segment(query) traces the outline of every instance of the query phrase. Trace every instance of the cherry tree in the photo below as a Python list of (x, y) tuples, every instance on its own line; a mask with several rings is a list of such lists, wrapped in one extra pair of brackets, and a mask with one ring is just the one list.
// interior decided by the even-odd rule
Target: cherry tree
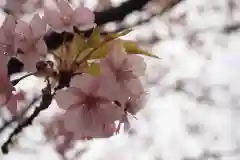
[[(216, 159), (233, 158), (239, 154), (238, 134), (239, 116), (239, 57), (237, 53), (239, 49), (239, 2), (235, 0), (206, 1), (180, 0), (6, 0), (5, 4), (0, 4), (4, 17), (0, 30), (0, 87), (1, 149), (5, 157), (18, 153), (36, 152), (43, 153), (41, 146), (48, 150), (54, 149), (60, 156), (56, 159), (72, 160), (80, 159), (99, 159)], [(42, 141), (28, 147), (29, 139), (37, 139), (40, 133)], [(27, 136), (31, 131), (31, 136)]]
[[(50, 138), (64, 136), (64, 141), (60, 144), (55, 144), (60, 153), (64, 154), (65, 149), (71, 146), (70, 143), (79, 140), (88, 140), (98, 138), (105, 138), (110, 137), (119, 132), (121, 124), (125, 124), (125, 131), (129, 131), (128, 113), (133, 117), (141, 108), (140, 103), (146, 96), (146, 92), (140, 79), (145, 74), (146, 64), (143, 57), (159, 58), (158, 57), (138, 47), (137, 42), (121, 39), (122, 36), (129, 34), (132, 30), (128, 29), (113, 33), (102, 33), (100, 26), (108, 22), (124, 18), (127, 14), (144, 6), (149, 1), (143, 0), (135, 7), (132, 1), (126, 2), (120, 7), (129, 6), (129, 10), (119, 15), (115, 15), (115, 19), (109, 19), (110, 12), (114, 12), (119, 8), (110, 9), (106, 11), (93, 13), (93, 11), (83, 6), (74, 8), (69, 1), (63, 0), (59, 0), (55, 2), (57, 8), (51, 8), (40, 5), (40, 1), (34, 2), (39, 8), (43, 7), (43, 17), (37, 13), (33, 13), (32, 19), (28, 22), (21, 18), (22, 14), (26, 14), (24, 7), (30, 1), (16, 1), (8, 0), (4, 8), (8, 14), (5, 18), (0, 30), (1, 35), (0, 39), (1, 53), (0, 52), (1, 65), (0, 102), (2, 107), (6, 108), (12, 116), (12, 120), (5, 123), (1, 130), (3, 130), (14, 122), (18, 124), (9, 135), (7, 140), (3, 143), (1, 148), (3, 153), (7, 154), (11, 149), (14, 144), (14, 139), (27, 127), (32, 124), (34, 120), (43, 110), (47, 110), (55, 98), (60, 108), (64, 110), (64, 113), (57, 115), (50, 124), (45, 125), (46, 132), (46, 136)], [(27, 109), (33, 105), (36, 100), (34, 98), (28, 107), (20, 105), (25, 101), (29, 100), (25, 91), (14, 87), (29, 76), (33, 76), (45, 80), (45, 85), (42, 89), (39, 103), (30, 115), (26, 116)], [(29, 73), (19, 78), (11, 80), (11, 76), (17, 71), (11, 71), (12, 68), (17, 67), (21, 64), (20, 71)]]

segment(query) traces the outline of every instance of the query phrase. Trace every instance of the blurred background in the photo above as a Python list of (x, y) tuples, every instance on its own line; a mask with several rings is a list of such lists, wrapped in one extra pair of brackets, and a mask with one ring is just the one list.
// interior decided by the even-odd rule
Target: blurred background
[[(51, 122), (58, 111), (57, 105), (54, 101), (49, 109), (41, 113), (31, 126), (25, 129), (19, 136), (9, 154), (0, 157), (1, 160), (49, 160), (136, 160), (240, 160), (240, 130), (239, 126), (240, 118), (240, 0), (150, 0), (144, 7), (127, 15), (122, 21), (110, 22), (102, 26), (102, 32), (113, 32), (128, 28), (134, 28), (133, 32), (124, 37), (124, 39), (137, 40), (142, 47), (157, 55), (161, 59), (145, 58), (147, 65), (147, 73), (142, 79), (148, 94), (148, 98), (143, 108), (137, 115), (137, 119), (131, 119), (131, 129), (129, 133), (121, 132), (117, 135), (110, 138), (93, 140), (84, 142), (79, 141), (70, 148), (60, 152), (54, 148), (57, 142), (46, 138), (44, 132), (44, 124)], [(38, 11), (41, 15), (43, 6), (54, 6), (54, 0), (1, 0), (0, 5), (5, 10), (20, 14), (28, 18)], [(84, 5), (97, 12), (102, 12), (111, 8), (120, 6), (128, 0), (70, 0), (73, 6)], [(38, 79), (30, 77), (17, 85), (32, 94), (40, 92)], [(10, 126), (6, 131), (1, 132), (0, 139), (2, 143), (12, 129)], [(5, 110), (1, 108), (2, 126), (7, 120)], [(0, 17), (1, 24), (6, 14), (2, 9)]]

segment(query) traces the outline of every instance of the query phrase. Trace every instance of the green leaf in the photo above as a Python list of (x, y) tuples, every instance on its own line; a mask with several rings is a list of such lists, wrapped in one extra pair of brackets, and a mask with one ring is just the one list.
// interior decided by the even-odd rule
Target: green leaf
[(90, 57), (90, 59), (99, 59), (103, 58), (109, 53), (110, 49), (110, 47), (111, 43), (106, 43), (108, 44), (103, 45), (100, 47), (95, 51), (94, 52)]
[(77, 57), (80, 53), (81, 55), (81, 51), (84, 49), (85, 45), (85, 42), (84, 37), (78, 34), (74, 34), (74, 37), (70, 46), (70, 50), (72, 51), (70, 51), (73, 57)]
[(127, 29), (116, 33), (112, 33), (108, 34), (105, 38), (105, 40), (110, 41), (118, 38), (122, 36), (126, 35), (132, 31), (132, 29)]
[(96, 76), (100, 75), (100, 65), (97, 63), (92, 63), (88, 66), (87, 70), (87, 74), (88, 73), (91, 75)]
[(101, 44), (101, 40), (100, 29), (96, 27), (96, 29), (95, 27), (91, 35), (88, 40), (86, 46), (87, 44), (86, 48), (93, 48), (99, 46)]
[(106, 36), (101, 37), (100, 31), (99, 28), (95, 28), (89, 40), (88, 41), (87, 48), (95, 48), (91, 51), (91, 54), (88, 59), (88, 60), (95, 59), (100, 59), (105, 57), (109, 52), (110, 47), (111, 43), (112, 42), (116, 39), (127, 34), (132, 31), (132, 29), (128, 29), (121, 32), (115, 33), (113, 34), (111, 33)]
[(132, 41), (122, 40), (123, 44), (123, 45), (125, 49), (128, 54), (140, 54), (151, 57), (155, 58), (160, 59), (159, 57), (149, 52), (142, 49), (138, 46), (136, 42)]

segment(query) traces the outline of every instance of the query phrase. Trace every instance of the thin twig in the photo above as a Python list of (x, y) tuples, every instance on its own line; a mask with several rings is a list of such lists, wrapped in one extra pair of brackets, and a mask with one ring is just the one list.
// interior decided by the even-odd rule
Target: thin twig
[(47, 87), (42, 90), (42, 101), (40, 103), (39, 107), (36, 107), (34, 111), (28, 118), (24, 120), (20, 123), (18, 125), (14, 130), (9, 136), (7, 140), (2, 146), (1, 148), (3, 153), (6, 154), (9, 152), (9, 146), (12, 142), (13, 137), (20, 133), (22, 130), (23, 129), (29, 125), (31, 125), (33, 121), (39, 114), (39, 113), (47, 108), (48, 108), (52, 101), (54, 94), (55, 96), (55, 92), (53, 93), (51, 93), (51, 85), (48, 80), (48, 82)]
[(9, 121), (5, 121), (3, 126), (1, 127), (0, 128), (0, 133), (2, 132), (10, 125), (14, 122), (21, 118), (21, 117), (25, 117), (24, 116), (39, 99), (40, 101), (41, 96), (37, 96), (39, 97), (34, 98), (28, 106), (22, 111), (20, 115), (16, 116), (12, 116), (14, 117), (10, 120)]
[(129, 14), (135, 11), (140, 10), (151, 0), (129, 0), (125, 2), (123, 2), (120, 6), (116, 7), (113, 7), (103, 11), (99, 12), (95, 12), (95, 21), (97, 25), (102, 25), (108, 23), (108, 22), (121, 21)]
[(23, 76), (17, 79), (11, 81), (12, 85), (14, 86), (19, 83), (19, 82), (25, 78), (26, 78), (32, 75), (34, 75), (38, 72), (33, 72), (35, 73), (30, 73)]

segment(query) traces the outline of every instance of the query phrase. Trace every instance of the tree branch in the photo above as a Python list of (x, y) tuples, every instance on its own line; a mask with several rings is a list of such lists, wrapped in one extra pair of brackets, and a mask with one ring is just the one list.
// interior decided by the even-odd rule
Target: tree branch
[(29, 125), (31, 125), (34, 119), (38, 116), (41, 111), (47, 108), (48, 108), (52, 101), (53, 97), (55, 94), (54, 92), (52, 95), (51, 91), (51, 87), (49, 82), (47, 86), (47, 87), (43, 89), (42, 94), (43, 92), (42, 99), (42, 100), (39, 106), (40, 107), (36, 107), (33, 113), (26, 119), (19, 123), (19, 124), (9, 136), (7, 140), (2, 146), (1, 148), (3, 153), (6, 154), (8, 153), (9, 149), (9, 144), (13, 143), (12, 142), (12, 138), (16, 135), (19, 134), (22, 130), (23, 129)]
[[(105, 24), (109, 22), (120, 21), (124, 19), (127, 15), (135, 11), (140, 10), (151, 0), (128, 0), (128, 1), (123, 3), (119, 6), (117, 7), (113, 7), (103, 11), (99, 12), (95, 12), (95, 23), (99, 26)], [(57, 48), (59, 45), (63, 43), (63, 34), (55, 33), (57, 32), (52, 32), (44, 37), (44, 39), (46, 43), (49, 50), (53, 50)], [(71, 40), (74, 34), (68, 33), (67, 34), (67, 39)], [(66, 33), (64, 33), (65, 34), (66, 36)]]
[(95, 12), (95, 21), (97, 25), (102, 25), (108, 23), (108, 22), (121, 21), (129, 14), (135, 11), (140, 10), (151, 0), (129, 0), (129, 1), (122, 3), (120, 6), (116, 7), (110, 8), (101, 12)]
[(181, 2), (184, 0), (171, 0), (170, 3), (165, 6), (160, 12), (156, 13), (153, 14), (148, 17), (147, 19), (141, 20), (132, 25), (128, 26), (123, 26), (114, 31), (114, 32), (118, 32), (126, 29), (127, 28), (132, 28), (137, 26), (142, 25), (152, 20), (152, 18), (153, 18), (157, 16), (161, 16), (167, 12), (172, 9)]
[(22, 111), (21, 115), (17, 116), (14, 116), (11, 120), (7, 121), (4, 122), (3, 126), (0, 127), (0, 134), (2, 132), (10, 125), (14, 122), (18, 120), (18, 119), (23, 117), (29, 110), (41, 97), (41, 96), (34, 98), (28, 106)]

